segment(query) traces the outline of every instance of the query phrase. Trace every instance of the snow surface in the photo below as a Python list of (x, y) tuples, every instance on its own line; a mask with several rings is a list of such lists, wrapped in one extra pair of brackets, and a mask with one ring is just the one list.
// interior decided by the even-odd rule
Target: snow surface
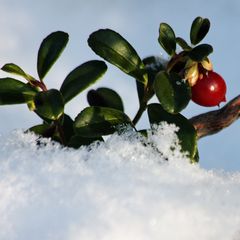
[(163, 124), (150, 134), (152, 145), (132, 132), (128, 131), (121, 136), (113, 135), (104, 143), (96, 143), (89, 148), (85, 147), (77, 150), (64, 148), (57, 144), (45, 139), (41, 141), (40, 145), (35, 144), (39, 137), (32, 134), (25, 134), (19, 130), (0, 136), (0, 240), (7, 240), (128, 240), (201, 240), (240, 240), (240, 172), (233, 173), (219, 172), (202, 169), (197, 165), (190, 165), (185, 154), (181, 153), (176, 134), (176, 126)]

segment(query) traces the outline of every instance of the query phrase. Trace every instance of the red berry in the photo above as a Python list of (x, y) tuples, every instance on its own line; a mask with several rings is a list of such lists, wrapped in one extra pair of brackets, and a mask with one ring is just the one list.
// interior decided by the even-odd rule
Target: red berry
[(201, 79), (199, 78), (197, 82), (192, 88), (192, 100), (196, 103), (202, 106), (210, 107), (211, 106), (216, 106), (220, 104), (221, 102), (225, 102), (226, 100), (225, 93), (226, 95), (226, 84), (224, 80), (220, 75), (215, 72), (211, 71), (208, 71)]

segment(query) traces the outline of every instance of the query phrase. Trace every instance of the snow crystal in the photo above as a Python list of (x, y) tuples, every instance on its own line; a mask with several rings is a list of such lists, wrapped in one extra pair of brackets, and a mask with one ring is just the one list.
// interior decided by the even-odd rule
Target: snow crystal
[(190, 164), (186, 154), (181, 152), (176, 134), (177, 128), (173, 125), (162, 124), (149, 133), (149, 141), (137, 134), (129, 131), (120, 136), (116, 134), (108, 138), (105, 143), (92, 144), (91, 148), (83, 147), (77, 150), (65, 148), (47, 139), (42, 139), (40, 145), (35, 143), (38, 137), (32, 134), (25, 134), (19, 130), (0, 137), (0, 240), (6, 240), (100, 240), (150, 240), (160, 239), (169, 240), (191, 240), (195, 239), (214, 240), (240, 240), (240, 172), (232, 174), (224, 172), (209, 171), (202, 169), (197, 165)]

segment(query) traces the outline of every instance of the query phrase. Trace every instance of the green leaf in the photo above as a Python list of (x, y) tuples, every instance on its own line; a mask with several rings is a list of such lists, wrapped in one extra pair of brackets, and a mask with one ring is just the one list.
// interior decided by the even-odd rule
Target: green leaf
[(43, 124), (39, 124), (39, 125), (34, 126), (27, 130), (33, 132), (34, 132), (34, 133), (43, 137), (50, 138), (52, 138), (55, 132), (56, 128), (54, 125)]
[(176, 40), (177, 43), (183, 50), (188, 51), (192, 49), (188, 44), (183, 38), (177, 37)]
[(26, 84), (18, 80), (11, 78), (1, 78), (0, 81), (0, 105), (15, 104), (19, 104), (26, 103), (32, 100), (34, 100), (33, 99), (37, 92), (37, 90), (28, 84)]
[(199, 43), (206, 35), (208, 32), (210, 28), (210, 22), (206, 17), (205, 19), (201, 17), (197, 17), (193, 22), (191, 26), (190, 35), (190, 39), (192, 44), (195, 45)]
[[(34, 133), (43, 137), (50, 138), (62, 144), (63, 144), (64, 141), (64, 144), (68, 145), (68, 143), (74, 134), (73, 127), (73, 121), (68, 115), (64, 114), (63, 113), (62, 118), (58, 123), (54, 123), (54, 125), (51, 121), (51, 124), (45, 123), (31, 127), (28, 131), (34, 132)], [(60, 133), (61, 130), (61, 135)]]
[(66, 114), (63, 114), (62, 121), (61, 125), (64, 137), (64, 141), (67, 143), (68, 143), (74, 134), (74, 127), (73, 129), (74, 122), (70, 116)]
[(176, 39), (175, 34), (172, 28), (166, 23), (161, 23), (160, 25), (159, 32), (159, 36), (158, 40), (160, 44), (167, 53), (171, 56), (175, 54), (176, 48)]
[(154, 84), (154, 89), (157, 96), (162, 106), (166, 111), (170, 113), (175, 114), (179, 112), (185, 108), (189, 102), (191, 98), (191, 90), (189, 84), (188, 86), (188, 82), (183, 80), (178, 74), (174, 73), (170, 73), (170, 74), (164, 71), (162, 71), (157, 74)]
[(32, 76), (26, 73), (17, 65), (13, 63), (7, 63), (9, 64), (5, 64), (1, 69), (2, 70), (9, 73), (15, 74), (24, 78), (28, 81), (30, 82), (32, 81), (36, 81)]
[(194, 61), (200, 62), (208, 57), (209, 54), (213, 52), (213, 49), (211, 45), (207, 44), (201, 44), (197, 46), (191, 50), (188, 54), (189, 57)]
[(89, 36), (88, 43), (89, 45), (95, 53), (103, 58), (107, 61), (116, 66), (124, 72), (134, 77), (145, 84), (147, 83), (147, 77), (144, 71), (144, 65), (141, 60), (136, 51), (130, 44), (127, 40), (122, 37), (121, 35), (114, 31), (109, 29), (101, 29), (95, 32), (94, 32)]
[(44, 118), (52, 120), (56, 120), (60, 118), (63, 113), (64, 109), (64, 103), (62, 95), (58, 90), (54, 89), (50, 89), (50, 90), (37, 93), (37, 94), (34, 99), (35, 109), (36, 113), (40, 116)]
[(18, 75), (25, 78), (26, 79), (28, 79), (28, 76), (20, 67), (13, 63), (8, 63), (6, 64), (0, 69), (6, 72)]
[(131, 124), (131, 121), (127, 115), (120, 111), (115, 109), (104, 107), (96, 107), (92, 106), (94, 107), (88, 107), (86, 108), (76, 117), (74, 126), (75, 128), (75, 132), (79, 135), (86, 137), (99, 137), (103, 135), (107, 135), (111, 134), (116, 131), (116, 127), (119, 125)]
[(101, 87), (103, 88), (99, 88), (96, 90), (90, 90), (87, 95), (87, 99), (90, 106), (98, 106), (107, 107), (115, 109), (122, 111), (124, 111), (124, 108), (122, 100), (118, 93), (113, 90), (109, 88), (105, 88)]
[(91, 144), (96, 141), (102, 141), (100, 142), (104, 141), (102, 137), (100, 137), (90, 138), (77, 135), (74, 135), (70, 140), (68, 144), (68, 147), (76, 148), (76, 149), (82, 146), (87, 146)]
[(151, 124), (159, 124), (159, 123), (164, 121), (170, 124), (175, 124), (179, 129), (177, 133), (181, 146), (183, 151), (187, 151), (192, 162), (195, 162), (196, 157), (197, 153), (197, 136), (195, 128), (193, 126), (188, 119), (186, 119), (183, 115), (179, 114), (175, 114), (175, 115), (169, 113), (164, 110), (160, 104), (155, 103), (153, 104), (148, 105), (148, 112), (149, 120)]
[(63, 96), (65, 103), (69, 101), (73, 98), (92, 84), (96, 82), (106, 71), (107, 70), (107, 66), (104, 61), (93, 60), (91, 61), (85, 62), (85, 63), (79, 66), (69, 73), (62, 84), (60, 90)]
[(37, 69), (39, 77), (42, 80), (55, 62), (61, 54), (65, 47), (67, 43), (69, 38), (67, 33), (61, 31), (57, 31), (52, 33), (45, 38), (42, 42), (39, 49), (38, 53), (37, 64)]

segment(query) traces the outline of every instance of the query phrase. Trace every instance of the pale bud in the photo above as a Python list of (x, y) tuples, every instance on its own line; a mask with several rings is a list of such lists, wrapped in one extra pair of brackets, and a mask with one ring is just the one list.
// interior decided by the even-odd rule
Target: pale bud
[(185, 77), (185, 78), (189, 83), (189, 84), (191, 87), (195, 85), (199, 77), (198, 63), (194, 61), (190, 60), (188, 60), (186, 64)]
[(211, 62), (208, 58), (206, 59), (202, 61), (201, 60), (201, 64), (205, 70), (206, 69), (208, 71), (212, 71), (213, 69), (213, 67)]

